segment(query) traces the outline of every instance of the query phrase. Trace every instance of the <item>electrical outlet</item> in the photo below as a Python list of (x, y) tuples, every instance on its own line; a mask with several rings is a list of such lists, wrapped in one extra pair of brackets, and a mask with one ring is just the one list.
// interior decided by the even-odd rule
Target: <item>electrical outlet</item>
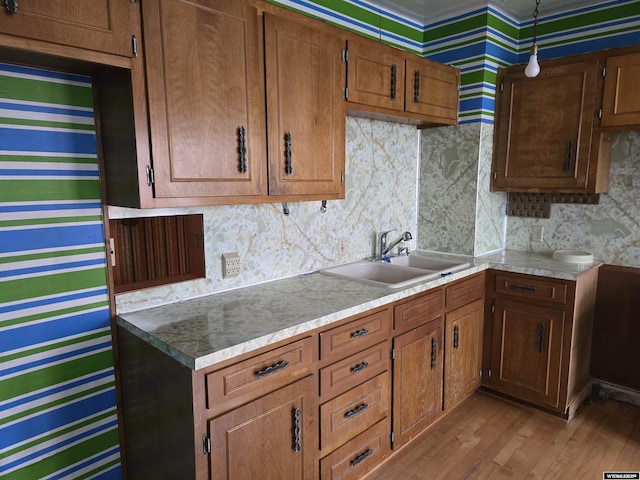
[(545, 227), (536, 225), (537, 226), (532, 226), (530, 231), (531, 237), (531, 241), (536, 242), (543, 242), (544, 228)]
[(222, 272), (223, 278), (236, 277), (241, 273), (242, 269), (242, 262), (237, 252), (232, 252), (228, 253), (222, 253)]
[(338, 259), (343, 261), (346, 257), (347, 241), (347, 239), (343, 237), (339, 237), (341, 238), (338, 238), (338, 247), (337, 245), (338, 253)]

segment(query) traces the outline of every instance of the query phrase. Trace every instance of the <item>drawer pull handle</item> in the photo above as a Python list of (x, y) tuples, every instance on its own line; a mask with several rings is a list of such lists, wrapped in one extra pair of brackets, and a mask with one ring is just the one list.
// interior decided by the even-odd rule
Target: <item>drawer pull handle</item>
[(15, 0), (5, 0), (4, 5), (5, 5), (5, 9), (9, 14), (13, 14), (17, 13), (18, 9), (18, 2)]
[(421, 71), (417, 70), (414, 73), (414, 102), (419, 104), (420, 100), (420, 72)]
[(510, 286), (511, 289), (514, 290), (531, 293), (535, 293), (537, 290), (536, 288), (528, 285), (519, 285), (515, 284)]
[(263, 378), (285, 368), (289, 365), (289, 361), (283, 360), (277, 363), (270, 366), (264, 368), (254, 373), (257, 378)]
[(362, 403), (353, 409), (348, 411), (344, 414), (345, 419), (350, 419), (358, 415), (367, 409), (370, 406), (366, 403)]
[(459, 347), (459, 327), (457, 324), (454, 328), (453, 333), (453, 345), (454, 349), (458, 349)]
[(364, 361), (364, 362), (358, 364), (352, 367), (350, 371), (354, 374), (359, 372), (365, 369), (369, 366), (368, 362)]
[(351, 337), (355, 339), (355, 338), (359, 338), (364, 336), (368, 334), (369, 332), (369, 330), (365, 328), (363, 328), (361, 329), (356, 331), (352, 333), (351, 332)]
[(369, 448), (361, 454), (352, 460), (351, 459), (350, 465), (353, 467), (359, 464), (374, 453), (374, 449)]
[(296, 453), (300, 453), (301, 449), (301, 411), (299, 407), (295, 407), (292, 411), (293, 423), (293, 449)]
[(538, 350), (541, 354), (544, 350), (544, 340), (545, 334), (544, 336), (545, 328), (544, 323), (541, 322), (539, 325), (538, 334)]
[(431, 364), (431, 368), (434, 370), (437, 369), (437, 365), (438, 345), (438, 341), (436, 337), (433, 337), (432, 340)]

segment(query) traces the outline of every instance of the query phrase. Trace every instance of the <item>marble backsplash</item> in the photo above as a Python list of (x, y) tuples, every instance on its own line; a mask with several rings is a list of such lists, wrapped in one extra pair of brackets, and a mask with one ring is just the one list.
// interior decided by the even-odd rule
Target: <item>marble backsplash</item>
[[(206, 278), (121, 294), (116, 297), (116, 308), (119, 313), (131, 311), (317, 270), (332, 265), (361, 259), (373, 254), (377, 231), (395, 229), (394, 235), (408, 229), (416, 238), (417, 218), (417, 181), (420, 132), (412, 126), (347, 117), (346, 138), (346, 199), (337, 201), (328, 201), (325, 214), (320, 212), (320, 202), (289, 203), (290, 215), (283, 215), (281, 204), (243, 205), (198, 208), (141, 210), (109, 207), (109, 217), (114, 218), (191, 213), (202, 213), (205, 233)], [(243, 270), (239, 277), (222, 279), (221, 254), (237, 251), (243, 263)], [(346, 251), (341, 255), (338, 249), (338, 239), (345, 239)], [(407, 243), (412, 250), (417, 246), (413, 240)]]
[[(506, 248), (538, 252), (552, 252), (559, 249), (583, 250), (591, 253), (597, 258), (609, 264), (640, 267), (640, 132), (624, 132), (615, 135), (612, 147), (612, 157), (609, 190), (607, 194), (601, 194), (599, 205), (552, 204), (551, 209), (551, 217), (547, 219), (531, 219), (516, 217), (508, 217)], [(530, 236), (530, 228), (535, 225), (542, 226), (544, 230), (543, 242), (533, 242)]]
[(489, 192), (489, 185), (491, 173), (493, 126), (480, 123), (473, 123), (450, 127), (424, 130), (421, 139), (421, 150), (418, 219), (418, 249), (477, 256), (504, 248), (506, 199), (506, 194)]

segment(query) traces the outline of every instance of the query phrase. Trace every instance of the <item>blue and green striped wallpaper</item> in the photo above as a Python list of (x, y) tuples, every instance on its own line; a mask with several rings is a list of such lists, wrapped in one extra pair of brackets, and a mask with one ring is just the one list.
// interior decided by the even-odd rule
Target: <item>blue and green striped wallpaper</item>
[[(380, 8), (365, 0), (268, 0), (274, 3), (307, 14), (378, 40), (446, 64), (453, 65), (461, 69), (460, 123), (480, 122), (493, 123), (496, 73), (499, 67), (527, 62), (531, 43), (532, 19), (520, 22), (491, 5), (462, 13), (456, 16), (423, 25)], [(598, 4), (548, 15), (544, 14), (544, 2), (541, 1), (538, 34), (539, 56), (541, 60), (631, 45), (640, 44), (640, 0), (608, 0)], [(532, 0), (532, 12), (536, 3)]]
[(8, 480), (79, 478), (121, 479), (104, 237), (90, 78), (0, 63), (0, 478)]

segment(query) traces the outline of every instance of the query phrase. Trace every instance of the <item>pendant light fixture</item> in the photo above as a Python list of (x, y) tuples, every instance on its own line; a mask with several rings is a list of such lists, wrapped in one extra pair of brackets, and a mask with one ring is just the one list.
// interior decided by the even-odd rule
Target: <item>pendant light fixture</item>
[(531, 49), (530, 58), (524, 72), (527, 77), (536, 77), (540, 71), (540, 67), (538, 63), (538, 54), (537, 37), (538, 15), (538, 8), (541, 0), (536, 0), (536, 6), (533, 15), (534, 20), (532, 36), (533, 44)]

